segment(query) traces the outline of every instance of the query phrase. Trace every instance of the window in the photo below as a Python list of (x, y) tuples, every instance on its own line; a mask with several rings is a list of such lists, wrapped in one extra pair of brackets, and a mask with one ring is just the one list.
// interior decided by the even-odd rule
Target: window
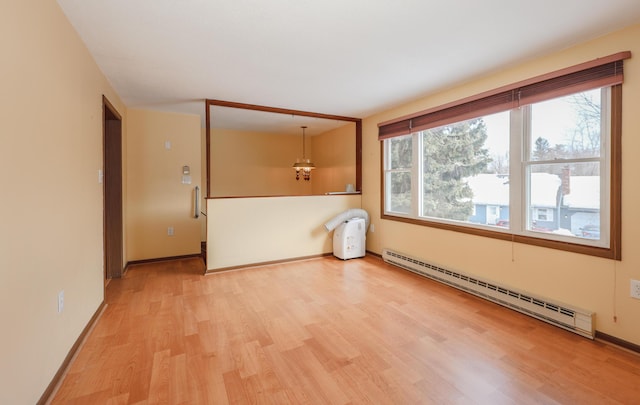
[[(505, 176), (508, 176), (509, 112), (489, 115), (419, 132), (417, 136), (418, 147), (421, 151), (420, 160), (419, 183), (422, 187), (418, 204), (422, 209), (417, 215), (422, 218), (429, 218), (461, 222), (494, 225), (500, 218), (500, 206), (509, 206), (509, 182)], [(472, 174), (487, 172), (493, 174), (477, 177)], [(482, 215), (477, 213), (482, 206)], [(492, 147), (500, 151), (493, 152)], [(492, 153), (496, 155), (494, 160)]]
[(622, 63), (630, 54), (622, 53), (513, 85), (491, 92), (380, 125), (383, 156), (383, 218), (403, 221), (611, 258), (620, 259), (620, 123)]
[(487, 219), (486, 223), (491, 225), (495, 225), (498, 221), (500, 217), (500, 207), (498, 206), (491, 206), (487, 207)]
[[(608, 229), (609, 183), (608, 172), (610, 125), (604, 125), (610, 122), (609, 88), (602, 88), (573, 94), (524, 107), (522, 113), (525, 119), (526, 156), (523, 160), (528, 187), (526, 191), (528, 211), (534, 214), (526, 220), (526, 229), (544, 232), (551, 232), (584, 239), (581, 228), (586, 225), (585, 221)], [(608, 232), (604, 232), (596, 238), (590, 238), (589, 245), (608, 246)]]
[[(544, 208), (534, 208), (534, 209), (533, 223), (535, 227), (536, 221), (553, 221), (553, 211), (552, 209)], [(530, 226), (531, 229), (534, 226)]]
[(389, 187), (387, 198), (385, 205), (390, 212), (401, 214), (409, 214), (412, 209), (412, 188), (411, 184), (412, 180), (412, 163), (413, 161), (411, 136), (403, 136), (389, 139), (386, 151), (386, 160), (388, 164), (385, 177), (385, 182)]

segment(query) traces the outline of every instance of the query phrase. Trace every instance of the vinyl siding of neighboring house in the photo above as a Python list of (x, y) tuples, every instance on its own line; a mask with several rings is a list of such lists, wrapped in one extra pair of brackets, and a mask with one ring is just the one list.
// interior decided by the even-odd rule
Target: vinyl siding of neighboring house
[[(599, 225), (599, 209), (600, 203), (599, 176), (570, 176), (569, 189), (569, 194), (561, 195), (561, 180), (559, 176), (545, 173), (533, 173), (532, 177), (531, 190), (532, 210), (531, 214), (537, 228), (551, 231), (561, 229), (569, 230), (572, 234), (579, 235), (583, 227), (587, 225)], [(486, 174), (481, 174), (467, 179), (467, 181), (473, 192), (474, 213), (468, 218), (471, 223), (494, 225), (500, 221), (509, 221), (509, 184), (508, 177), (504, 175)], [(499, 214), (495, 216), (490, 215), (494, 209)]]

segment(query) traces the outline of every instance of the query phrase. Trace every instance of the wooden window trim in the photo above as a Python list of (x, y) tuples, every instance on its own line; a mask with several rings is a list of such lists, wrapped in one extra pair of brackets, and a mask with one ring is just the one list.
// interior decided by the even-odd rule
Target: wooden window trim
[(385, 209), (384, 142), (380, 141), (381, 197), (380, 195), (381, 218), (394, 221), (458, 232), (485, 237), (576, 253), (616, 260), (622, 260), (621, 247), (621, 207), (622, 151), (621, 147), (622, 135), (621, 129), (622, 125), (622, 84), (611, 85), (611, 113), (610, 146), (611, 150), (610, 187), (610, 242), (608, 248), (599, 247), (534, 237), (513, 233), (496, 231), (446, 223), (386, 214)]

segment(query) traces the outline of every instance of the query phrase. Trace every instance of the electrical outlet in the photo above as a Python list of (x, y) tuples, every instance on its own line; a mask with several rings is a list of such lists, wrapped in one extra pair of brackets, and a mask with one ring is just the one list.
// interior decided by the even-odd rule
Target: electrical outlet
[(60, 290), (58, 294), (58, 313), (62, 313), (62, 312), (64, 308), (64, 290)]
[(630, 283), (630, 296), (633, 298), (640, 299), (640, 280), (636, 280), (632, 279)]
[(369, 229), (371, 233), (374, 233), (375, 231), (375, 227), (373, 223), (371, 225), (370, 223)]
[(168, 227), (167, 231), (167, 235), (169, 236), (173, 236), (174, 234), (174, 227), (170, 226), (171, 227)]

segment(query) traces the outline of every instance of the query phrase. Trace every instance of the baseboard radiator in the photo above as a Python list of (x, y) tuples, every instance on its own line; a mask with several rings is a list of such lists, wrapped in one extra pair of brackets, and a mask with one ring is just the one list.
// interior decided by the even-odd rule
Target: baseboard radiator
[(595, 313), (561, 304), (537, 297), (518, 291), (454, 271), (430, 264), (422, 260), (388, 249), (383, 249), (383, 257), (384, 261), (415, 273), (480, 297), (554, 325), (591, 339), (595, 338)]

